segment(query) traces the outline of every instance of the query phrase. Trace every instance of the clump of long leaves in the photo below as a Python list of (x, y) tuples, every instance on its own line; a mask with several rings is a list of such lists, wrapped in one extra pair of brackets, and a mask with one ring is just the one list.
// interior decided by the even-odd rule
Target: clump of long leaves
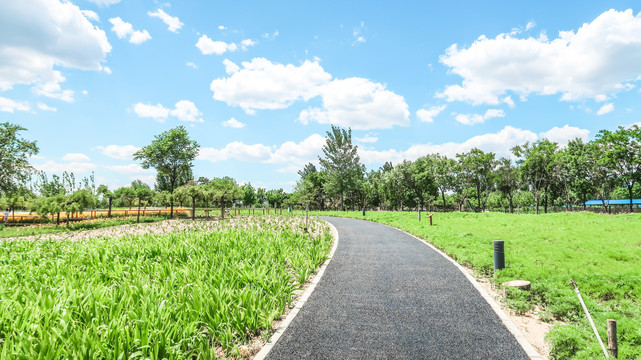
[[(283, 218), (271, 221), (261, 220), (261, 230), (248, 225), (249, 219), (242, 226), (226, 225), (213, 227), (204, 223), (201, 229), (158, 235), (150, 234), (117, 238), (98, 238), (78, 242), (54, 240), (0, 242), (0, 358), (66, 359), (79, 358), (136, 359), (141, 358), (162, 359), (215, 358), (222, 348), (227, 354), (234, 353), (235, 347), (264, 330), (271, 330), (272, 322), (284, 312), (295, 291), (326, 258), (332, 240), (327, 231), (314, 235), (305, 233), (290, 225), (292, 220)], [(325, 228), (317, 222), (316, 228)]]

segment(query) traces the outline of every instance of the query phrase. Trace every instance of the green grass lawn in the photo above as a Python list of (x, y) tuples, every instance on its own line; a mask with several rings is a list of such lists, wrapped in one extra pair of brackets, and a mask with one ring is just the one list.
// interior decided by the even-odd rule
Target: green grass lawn
[[(542, 309), (539, 315), (546, 321), (563, 321), (553, 327), (548, 337), (552, 346), (551, 357), (561, 359), (593, 359), (603, 357), (602, 352), (568, 280), (575, 279), (603, 339), (607, 339), (606, 319), (617, 319), (620, 359), (641, 359), (641, 214), (607, 215), (587, 213), (560, 213), (536, 215), (521, 215), (497, 213), (435, 213), (433, 227), (423, 212), (423, 219), (419, 224), (416, 212), (378, 212), (370, 211), (363, 217), (361, 212), (325, 212), (316, 214), (361, 218), (394, 226), (427, 240), (464, 265), (471, 268), (481, 276), (490, 277), (496, 285), (516, 278), (532, 281), (532, 292), (512, 291), (507, 304), (516, 312), (525, 312), (538, 307)], [(493, 273), (493, 240), (505, 240), (506, 269)]]
[(212, 359), (218, 356), (239, 356), (239, 346), (265, 331), (270, 332), (273, 320), (279, 317), (291, 301), (293, 293), (326, 258), (333, 241), (323, 223), (316, 220), (311, 227), (318, 235), (303, 233), (301, 217), (274, 217), (256, 217), (234, 222), (199, 222), (199, 229), (156, 235), (131, 235), (120, 238), (95, 238), (86, 241), (44, 240), (0, 241), (0, 359)]

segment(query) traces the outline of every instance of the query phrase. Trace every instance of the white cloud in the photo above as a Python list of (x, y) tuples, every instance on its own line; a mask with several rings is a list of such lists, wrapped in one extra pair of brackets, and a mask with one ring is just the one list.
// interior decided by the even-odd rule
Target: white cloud
[(186, 64), (187, 66), (192, 68), (194, 69), (198, 69), (198, 67), (195, 63), (191, 62), (187, 62)]
[(200, 50), (202, 54), (207, 55), (213, 54), (220, 55), (228, 51), (231, 52), (235, 51), (239, 48), (236, 44), (232, 43), (228, 43), (221, 41), (215, 41), (205, 35), (202, 35), (196, 44), (196, 47)]
[(246, 124), (239, 121), (232, 117), (231, 119), (223, 122), (222, 121), (222, 125), (225, 127), (236, 128), (243, 128), (247, 125)]
[[(59, 83), (65, 80), (60, 71), (53, 68), (71, 68), (97, 71), (102, 69), (102, 65), (111, 49), (104, 31), (93, 25), (78, 7), (70, 2), (55, 0), (33, 0), (31, 1), (0, 1), (0, 64), (0, 90), (8, 90), (19, 84), (27, 85), (36, 84), (41, 88), (35, 93), (47, 96), (52, 95), (69, 100), (73, 93), (60, 90)], [(57, 87), (58, 91), (52, 92), (46, 90)]]
[(605, 104), (598, 110), (596, 114), (600, 116), (600, 115), (604, 115), (614, 111), (614, 104), (612, 103), (609, 103)]
[(540, 139), (547, 139), (553, 142), (556, 142), (562, 146), (565, 146), (571, 140), (577, 138), (581, 138), (585, 143), (588, 139), (590, 132), (589, 130), (576, 127), (572, 127), (566, 124), (565, 126), (561, 127), (555, 127), (545, 132), (540, 133), (539, 136)]
[(140, 103), (134, 104), (133, 108), (135, 113), (140, 117), (146, 118), (144, 117), (152, 118), (160, 122), (164, 122), (169, 116), (173, 116), (177, 118), (181, 121), (190, 122), (203, 122), (205, 121), (201, 118), (202, 114), (198, 109), (194, 103), (188, 100), (180, 100), (175, 105), (174, 109), (169, 109), (160, 104), (152, 105)]
[(569, 31), (560, 32), (558, 37), (551, 41), (543, 34), (536, 38), (518, 38), (503, 33), (491, 40), (482, 35), (469, 48), (459, 48), (456, 44), (452, 45), (440, 59), (443, 64), (451, 68), (450, 72), (462, 77), (462, 84), (447, 86), (438, 96), (449, 101), (466, 101), (475, 104), (499, 105), (499, 98), (508, 92), (512, 92), (525, 100), (530, 94), (549, 95), (560, 94), (562, 100), (597, 99), (605, 95), (628, 90), (641, 73), (641, 16), (634, 16), (632, 9), (623, 12), (610, 10), (603, 13), (590, 23), (585, 24), (575, 32)]
[(105, 166), (105, 168), (118, 173), (125, 174), (143, 174), (156, 173), (155, 169), (143, 169), (140, 165), (132, 163), (133, 164), (123, 165)]
[[(106, 73), (108, 74), (112, 74), (112, 70), (109, 67), (105, 66), (104, 66), (102, 70)], [(83, 93), (85, 93), (84, 91)]]
[(129, 37), (129, 43), (140, 44), (152, 38), (151, 37), (147, 30), (134, 30), (132, 25), (124, 21), (119, 17), (109, 19), (109, 22), (113, 25), (111, 30), (115, 32), (118, 38), (121, 39)]
[(485, 114), (460, 114), (456, 115), (455, 120), (460, 123), (466, 125), (473, 125), (479, 123), (483, 123), (487, 120), (493, 118), (500, 117), (498, 118), (503, 118), (505, 115), (504, 111), (500, 109), (488, 109)]
[(264, 38), (272, 40), (279, 36), (279, 32), (280, 31), (276, 30), (274, 32), (270, 34), (271, 33), (265, 33), (263, 36)]
[(352, 35), (353, 35), (354, 39), (352, 46), (354, 46), (361, 43), (365, 43), (366, 39), (362, 34), (365, 28), (365, 25), (363, 21), (361, 21), (359, 26), (354, 28)]
[(308, 162), (317, 160), (318, 156), (322, 154), (322, 147), (326, 141), (324, 137), (318, 134), (314, 134), (298, 143), (291, 141), (286, 142), (277, 147), (272, 148), (262, 144), (255, 144), (249, 145), (237, 141), (227, 144), (223, 149), (205, 148), (201, 149), (198, 159), (214, 162), (229, 160), (264, 163), (288, 164), (288, 166), (298, 166), (299, 168)]
[(256, 41), (255, 41), (251, 39), (245, 39), (241, 41), (241, 46), (242, 50), (246, 51), (249, 47), (254, 46), (256, 45)]
[(171, 110), (166, 108), (160, 104), (152, 105), (138, 103), (134, 105), (134, 111), (138, 116), (143, 118), (148, 117), (152, 118), (160, 122), (164, 122), (168, 117)]
[(179, 19), (178, 17), (173, 17), (168, 14), (161, 9), (159, 9), (155, 12), (149, 11), (147, 14), (152, 17), (155, 17), (160, 19), (168, 26), (168, 30), (172, 32), (177, 33), (180, 28), (184, 25)]
[(404, 151), (400, 151), (393, 149), (380, 151), (376, 150), (359, 149), (359, 154), (362, 160), (365, 164), (370, 166), (390, 161), (397, 163), (405, 159), (413, 161), (419, 157), (437, 153), (451, 157), (455, 157), (457, 153), (467, 152), (475, 147), (487, 152), (493, 152), (499, 157), (512, 157), (510, 149), (516, 145), (520, 145), (528, 141), (532, 142), (538, 140), (537, 135), (531, 131), (507, 126), (496, 133), (492, 133), (475, 136), (462, 143), (451, 142), (440, 144), (422, 144), (414, 145)]
[(90, 161), (90, 159), (87, 155), (80, 153), (69, 153), (62, 157), (63, 162), (64, 161), (75, 162), (86, 162)]
[(38, 109), (45, 111), (57, 112), (57, 108), (49, 106), (41, 102), (38, 102), (37, 105)]
[(202, 114), (198, 109), (193, 102), (186, 100), (181, 100), (175, 104), (175, 109), (170, 111), (170, 115), (177, 117), (179, 120), (187, 122), (203, 122), (205, 121), (201, 118)]
[(18, 111), (30, 111), (31, 109), (28, 102), (20, 102), (9, 99), (8, 98), (0, 97), (0, 111), (2, 112), (6, 112), (13, 113), (17, 110)]
[(100, 21), (99, 15), (95, 12), (90, 10), (81, 10), (82, 14), (88, 19), (95, 21)]
[(526, 26), (525, 29), (527, 31), (531, 30), (532, 28), (536, 27), (536, 23), (533, 21), (529, 21)]
[(251, 162), (263, 162), (269, 159), (272, 150), (267, 146), (260, 144), (247, 145), (242, 142), (235, 141), (226, 145), (223, 149), (205, 148), (201, 148), (198, 159), (214, 162), (228, 160), (235, 160)]
[(96, 147), (102, 154), (112, 158), (123, 160), (130, 160), (133, 158), (133, 154), (141, 148), (131, 145), (108, 145), (106, 146), (98, 146)]
[(378, 141), (378, 137), (370, 135), (366, 135), (366, 136), (359, 138), (355, 138), (354, 137), (355, 141), (362, 143), (375, 143)]
[(304, 124), (314, 121), (323, 124), (335, 124), (345, 127), (362, 130), (373, 129), (386, 129), (395, 126), (409, 126), (409, 115), (408, 106), (403, 97), (391, 91), (385, 89), (384, 85), (361, 78), (350, 78), (339, 80), (334, 80), (319, 89), (322, 97), (323, 108), (310, 108), (301, 112), (298, 119)]
[(432, 123), (434, 122), (434, 118), (440, 114), (441, 112), (445, 110), (446, 106), (447, 105), (444, 105), (440, 106), (433, 106), (428, 109), (419, 109), (416, 113), (417, 116), (419, 120), (423, 122)]
[(96, 4), (100, 6), (108, 6), (119, 3), (122, 0), (87, 0), (89, 1)]
[[(318, 62), (306, 61), (299, 66), (277, 64), (263, 58), (255, 58), (250, 62), (242, 62), (242, 69), (233, 72), (229, 78), (221, 78), (213, 80), (210, 86), (215, 100), (223, 101), (232, 106), (239, 106), (248, 113), (252, 113), (258, 109), (281, 109), (289, 107), (296, 100), (307, 100), (319, 94), (320, 86), (325, 84), (331, 79), (331, 75), (324, 71)], [(226, 64), (226, 69), (235, 70), (231, 65)]]
[(95, 169), (96, 168), (95, 164), (88, 162), (80, 162), (58, 163), (53, 161), (49, 161), (43, 164), (33, 164), (34, 168), (43, 171), (51, 173), (60, 173), (64, 171), (71, 172), (78, 174), (85, 173)]
[(227, 74), (232, 74), (237, 72), (241, 69), (240, 68), (239, 66), (228, 59), (223, 60), (223, 62), (225, 66), (225, 70)]
[(224, 25), (219, 25), (218, 28), (220, 30), (227, 30), (227, 27), (223, 26)]
[(66, 80), (59, 72), (54, 72), (52, 81), (46, 82), (42, 82), (35, 85), (32, 90), (35, 94), (44, 96), (64, 101), (70, 103), (74, 102), (74, 91), (66, 89), (64, 90), (61, 88), (60, 83)]

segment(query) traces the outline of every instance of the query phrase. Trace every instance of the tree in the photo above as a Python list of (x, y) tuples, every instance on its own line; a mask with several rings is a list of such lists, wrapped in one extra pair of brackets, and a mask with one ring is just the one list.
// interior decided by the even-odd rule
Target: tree
[(542, 190), (544, 193), (544, 212), (547, 213), (547, 204), (548, 192), (553, 176), (552, 169), (558, 144), (550, 141), (545, 138), (534, 143), (527, 142), (523, 145), (512, 148), (514, 155), (520, 158), (516, 163), (520, 165), (521, 175), (524, 181), (528, 183), (531, 191), (533, 195), (537, 214), (539, 213), (539, 207)]
[(128, 202), (129, 210), (131, 210), (134, 201), (136, 200), (137, 196), (134, 188), (130, 185), (131, 186), (124, 186), (119, 188), (114, 191), (114, 194), (116, 198), (120, 198), (125, 200)]
[(579, 137), (569, 142), (564, 152), (565, 156), (564, 158), (570, 174), (570, 188), (577, 196), (585, 211), (589, 195), (596, 190), (595, 173), (597, 166), (597, 154), (595, 145), (591, 143), (584, 143)]
[(0, 123), (0, 193), (6, 194), (10, 193), (24, 184), (28, 178), (33, 169), (28, 162), (29, 157), (37, 154), (39, 150), (35, 141), (28, 141), (20, 137), (18, 133), (26, 129), (18, 125), (6, 123)]
[[(199, 153), (199, 144), (195, 141), (190, 139), (187, 130), (182, 126), (180, 126), (157, 135), (150, 145), (144, 147), (134, 154), (134, 160), (141, 160), (142, 167), (146, 169), (153, 167), (161, 174), (166, 175), (169, 185), (169, 192), (172, 193), (176, 189), (180, 176), (188, 172), (191, 172), (192, 162)], [(173, 198), (171, 204), (170, 217), (173, 217)]]
[(103, 198), (107, 198), (108, 200), (108, 218), (112, 217), (111, 216), (112, 204), (114, 198), (117, 197), (112, 191), (110, 191), (106, 185), (100, 184), (97, 190), (98, 194), (103, 196)]
[(256, 200), (256, 194), (255, 190), (251, 184), (250, 183), (246, 183), (241, 187), (243, 194), (242, 202), (243, 200), (243, 205), (247, 207), (252, 207)]
[(434, 157), (434, 173), (436, 185), (442, 197), (444, 212), (446, 208), (446, 201), (445, 194), (447, 191), (451, 191), (455, 189), (456, 173), (458, 169), (458, 164), (455, 160), (436, 154)]
[(330, 195), (339, 195), (341, 211), (345, 209), (344, 204), (345, 193), (357, 190), (359, 186), (359, 181), (363, 179), (364, 168), (357, 153), (357, 146), (352, 144), (351, 133), (351, 129), (345, 130), (333, 125), (327, 133), (326, 143), (322, 149), (325, 158), (319, 158), (320, 164), (327, 173), (327, 182), (325, 185), (326, 192)]
[(269, 190), (266, 194), (267, 200), (270, 206), (274, 208), (278, 208), (285, 201), (287, 197), (287, 192), (286, 194), (282, 188), (277, 190), (273, 189)]
[(633, 188), (636, 182), (641, 181), (641, 129), (636, 124), (628, 128), (621, 126), (615, 131), (601, 130), (596, 137), (596, 142), (601, 150), (602, 158), (602, 163), (623, 185), (627, 187), (630, 201), (629, 208), (631, 213), (633, 210)]
[(200, 185), (193, 181), (191, 181), (177, 189), (184, 196), (190, 198), (192, 202), (192, 220), (196, 221), (195, 220), (196, 200), (204, 198), (207, 194), (206, 185)]
[(234, 179), (229, 177), (222, 178), (215, 178), (207, 185), (207, 189), (214, 202), (221, 206), (221, 219), (224, 218), (224, 210), (227, 203), (232, 203), (236, 200), (240, 199), (243, 195), (241, 188), (239, 187)]
[(500, 158), (498, 161), (498, 165), (496, 172), (497, 189), (508, 199), (510, 211), (512, 214), (514, 211), (514, 193), (518, 190), (520, 182), (519, 179), (520, 176), (519, 169), (515, 167), (510, 159), (506, 158)]
[(145, 183), (140, 180), (134, 180), (131, 185), (131, 188), (135, 197), (138, 201), (137, 223), (139, 223), (141, 206), (142, 202), (151, 200), (153, 197), (153, 192), (148, 184)]
[[(457, 154), (463, 172), (467, 174), (468, 181), (476, 188), (478, 209), (479, 211), (485, 208), (489, 194), (489, 188), (492, 184), (492, 174), (495, 164), (495, 154), (491, 152), (486, 153), (477, 148), (475, 148), (466, 153)], [(483, 207), (481, 205), (481, 199), (484, 193), (485, 192)]]
[[(171, 186), (169, 176), (159, 171), (156, 176), (156, 180), (154, 185), (155, 191), (165, 191), (170, 192)], [(194, 181), (193, 173), (191, 167), (187, 170), (179, 173), (175, 185), (175, 189), (186, 184), (190, 181)], [(203, 184), (209, 183), (209, 179), (203, 178), (202, 177), (198, 179), (199, 182), (206, 180)]]

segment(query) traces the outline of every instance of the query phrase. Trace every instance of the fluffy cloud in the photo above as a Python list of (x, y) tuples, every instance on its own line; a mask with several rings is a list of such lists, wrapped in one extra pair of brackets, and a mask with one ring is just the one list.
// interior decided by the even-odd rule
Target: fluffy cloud
[(100, 6), (108, 6), (119, 3), (122, 0), (87, 0), (89, 1), (96, 4)]
[(140, 165), (132, 163), (133, 164), (123, 165), (105, 166), (105, 168), (118, 173), (125, 174), (144, 174), (155, 173), (156, 171), (152, 169), (143, 169)]
[(281, 109), (289, 107), (295, 100), (302, 100), (306, 101), (319, 94), (321, 86), (326, 84), (331, 78), (330, 74), (324, 71), (318, 62), (306, 61), (299, 66), (277, 64), (263, 58), (255, 58), (250, 62), (242, 62), (242, 69), (237, 70), (227, 61), (225, 65), (227, 69), (235, 70), (229, 78), (221, 78), (213, 80), (210, 86), (215, 100), (223, 101), (232, 106), (238, 106), (250, 114), (259, 109)]
[(141, 148), (131, 145), (109, 145), (107, 146), (98, 146), (96, 147), (102, 154), (112, 158), (123, 160), (130, 160), (133, 158), (133, 154)]
[(90, 161), (90, 159), (87, 155), (80, 153), (69, 153), (62, 157), (63, 162), (64, 161), (75, 162), (86, 162)]
[(149, 11), (148, 14), (149, 16), (159, 18), (168, 26), (168, 30), (172, 32), (177, 33), (180, 28), (184, 25), (179, 19), (178, 17), (173, 17), (168, 14), (161, 9), (156, 10), (158, 11), (153, 12)]
[(152, 118), (160, 122), (164, 122), (170, 115), (176, 117), (181, 121), (190, 122), (203, 122), (205, 121), (201, 118), (202, 114), (193, 102), (186, 100), (181, 100), (176, 103), (174, 109), (169, 109), (160, 104), (152, 105), (140, 103), (134, 104), (133, 108), (135, 113), (140, 117), (146, 118), (144, 117)]
[(191, 122), (203, 122), (205, 121), (201, 118), (202, 114), (198, 109), (193, 102), (186, 100), (181, 100), (175, 104), (175, 109), (170, 111), (170, 115), (177, 117), (180, 121)]
[(545, 132), (540, 133), (539, 136), (540, 139), (547, 139), (553, 142), (557, 142), (559, 145), (564, 146), (570, 141), (576, 138), (581, 138), (585, 142), (587, 141), (590, 133), (590, 131), (586, 129), (582, 129), (577, 127), (573, 127), (566, 125), (562, 127), (555, 127)]
[(416, 113), (417, 116), (419, 120), (423, 122), (432, 123), (434, 122), (434, 118), (440, 114), (441, 112), (445, 110), (446, 106), (447, 105), (444, 105), (440, 106), (433, 106), (428, 109), (419, 109)]
[(227, 73), (232, 76), (213, 80), (210, 86), (214, 99), (226, 102), (229, 106), (240, 106), (246, 113), (251, 114), (260, 109), (282, 109), (290, 106), (297, 101), (307, 101), (319, 95), (322, 99), (323, 108), (311, 107), (300, 112), (298, 120), (305, 124), (313, 121), (324, 124), (330, 123), (355, 129), (381, 129), (390, 128), (396, 125), (404, 126), (409, 125), (409, 115), (408, 106), (403, 97), (386, 89), (384, 85), (361, 78), (335, 79), (321, 67), (318, 61), (306, 61), (299, 66), (278, 64), (263, 58), (255, 58), (250, 62), (242, 62), (242, 68), (227, 59), (223, 60)]
[(49, 106), (41, 102), (38, 102), (37, 105), (38, 109), (45, 111), (57, 112), (57, 108)]
[(353, 139), (357, 142), (364, 143), (375, 143), (378, 141), (378, 137), (371, 135), (367, 135), (361, 138), (355, 138)]
[(246, 124), (239, 121), (232, 117), (231, 119), (223, 122), (222, 121), (222, 125), (225, 127), (236, 128), (243, 128), (247, 125)]
[(26, 102), (20, 102), (9, 99), (8, 98), (0, 97), (0, 111), (2, 112), (6, 112), (13, 113), (17, 110), (18, 111), (29, 111), (31, 110), (29, 104)]
[(60, 173), (64, 171), (71, 172), (78, 174), (85, 173), (90, 171), (95, 170), (96, 166), (92, 163), (87, 161), (76, 161), (64, 163), (60, 163), (52, 161), (49, 161), (43, 164), (36, 164), (32, 165), (38, 170), (43, 171), (50, 173)]
[(249, 145), (238, 141), (227, 144), (223, 149), (205, 148), (201, 149), (198, 159), (214, 162), (229, 160), (233, 160), (264, 163), (285, 164), (301, 167), (308, 162), (315, 161), (322, 152), (322, 147), (325, 143), (325, 138), (318, 134), (314, 134), (298, 143), (290, 141), (284, 143), (277, 147), (271, 147), (261, 144), (255, 144)]
[(152, 118), (160, 122), (164, 122), (168, 117), (171, 110), (166, 108), (160, 104), (152, 105), (138, 103), (134, 105), (134, 111), (138, 116), (143, 118), (147, 117)]
[(605, 104), (598, 110), (596, 114), (600, 116), (600, 115), (604, 115), (614, 111), (614, 104), (612, 103), (609, 103)]
[(95, 21), (99, 21), (100, 19), (99, 15), (95, 12), (90, 10), (81, 10), (82, 14), (88, 19)]
[(384, 85), (361, 78), (350, 78), (341, 80), (334, 80), (319, 89), (322, 97), (323, 108), (310, 108), (301, 112), (298, 119), (304, 124), (314, 121), (323, 124), (334, 124), (359, 130), (374, 129), (387, 129), (396, 125), (405, 126), (409, 125), (409, 115), (408, 106), (403, 97), (385, 89)]
[(404, 159), (413, 160), (425, 155), (438, 153), (450, 157), (455, 157), (457, 153), (463, 153), (475, 148), (496, 153), (497, 157), (511, 157), (510, 149), (527, 141), (536, 141), (539, 137), (533, 132), (516, 128), (507, 126), (496, 133), (492, 133), (475, 136), (462, 143), (449, 142), (442, 144), (422, 144), (414, 145), (403, 151), (398, 151), (393, 149), (380, 151), (374, 150), (359, 149), (359, 154), (363, 162), (367, 165), (383, 164), (386, 161), (391, 161), (397, 163)]
[(93, 25), (78, 7), (70, 2), (54, 0), (35, 0), (31, 1), (0, 1), (0, 45), (0, 90), (8, 90), (17, 84), (37, 84), (36, 93), (69, 101), (74, 92), (60, 90), (60, 85), (65, 79), (59, 70), (54, 70), (54, 66), (87, 70), (102, 70), (102, 64), (111, 48), (104, 31)]
[(147, 30), (134, 30), (132, 24), (131, 24), (124, 21), (119, 17), (109, 19), (109, 22), (113, 25), (111, 30), (115, 32), (119, 39), (121, 39), (129, 37), (129, 42), (137, 45), (151, 39), (151, 37)]
[(200, 50), (203, 55), (208, 55), (212, 54), (221, 55), (227, 51), (232, 52), (237, 50), (238, 46), (233, 43), (228, 43), (221, 41), (215, 41), (205, 35), (202, 35), (196, 44), (196, 47)]
[(226, 145), (223, 149), (205, 148), (201, 148), (198, 159), (214, 162), (228, 160), (235, 160), (251, 162), (263, 162), (269, 159), (271, 154), (271, 149), (267, 146), (260, 144), (247, 145), (242, 142), (236, 141)]
[(505, 112), (500, 109), (488, 109), (485, 114), (460, 114), (456, 115), (455, 120), (460, 123), (466, 125), (473, 125), (479, 123), (483, 123), (487, 120), (493, 118), (498, 118), (496, 117), (502, 118), (505, 116)]
[(451, 68), (451, 72), (462, 77), (462, 84), (447, 86), (438, 96), (449, 101), (466, 101), (475, 104), (499, 105), (500, 97), (511, 91), (523, 99), (532, 94), (549, 95), (560, 94), (562, 100), (597, 99), (609, 94), (630, 89), (641, 73), (641, 15), (634, 16), (632, 9), (623, 12), (608, 10), (589, 23), (585, 24), (576, 31), (564, 31), (551, 41), (543, 34), (536, 38), (516, 38), (509, 34), (502, 34), (493, 39), (481, 36), (468, 48), (459, 48), (456, 44), (452, 45), (440, 59), (443, 64)]

